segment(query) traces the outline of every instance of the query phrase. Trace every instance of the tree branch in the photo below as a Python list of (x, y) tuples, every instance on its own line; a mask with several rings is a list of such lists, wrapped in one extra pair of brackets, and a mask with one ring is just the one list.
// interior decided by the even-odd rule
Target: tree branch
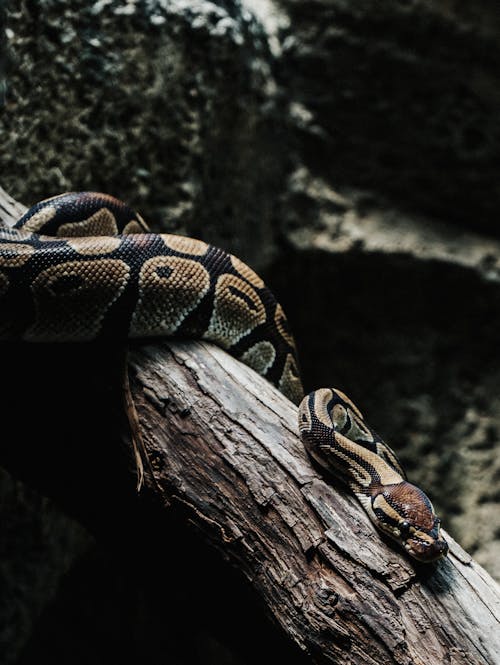
[(135, 348), (131, 353), (132, 389), (142, 427), (145, 445), (151, 462), (148, 483), (165, 503), (181, 503), (202, 534), (243, 571), (291, 638), (315, 656), (318, 662), (344, 662), (347, 656), (355, 663), (441, 663), (450, 658), (455, 663), (493, 663), (499, 652), (499, 588), (447, 534), (452, 549), (448, 559), (431, 567), (416, 564), (382, 540), (355, 500), (324, 481), (311, 466), (296, 432), (297, 408), (261, 378), (217, 348), (203, 343), (179, 343)]
[[(416, 564), (389, 543), (382, 540), (355, 499), (329, 483), (313, 468), (296, 433), (297, 408), (261, 377), (214, 346), (198, 342), (167, 342), (153, 345), (133, 344), (129, 353), (130, 385), (142, 432), (146, 456), (145, 496), (153, 497), (161, 510), (152, 514), (153, 526), (164, 529), (164, 518), (174, 509), (226, 560), (241, 571), (290, 640), (307, 652), (314, 663), (399, 664), (432, 663), (485, 664), (500, 663), (500, 591), (494, 581), (448, 536), (450, 556), (432, 567)], [(87, 494), (86, 522), (97, 522), (102, 493)], [(75, 487), (60, 487), (57, 492), (61, 501), (74, 507)], [(88, 466), (86, 484), (91, 485), (101, 460)], [(133, 482), (129, 473), (124, 481), (129, 505)], [(12, 207), (0, 193), (0, 209)], [(115, 489), (114, 505), (120, 502), (119, 484)], [(44, 455), (57, 455), (47, 442)], [(130, 437), (123, 436), (124, 443), (131, 450)]]

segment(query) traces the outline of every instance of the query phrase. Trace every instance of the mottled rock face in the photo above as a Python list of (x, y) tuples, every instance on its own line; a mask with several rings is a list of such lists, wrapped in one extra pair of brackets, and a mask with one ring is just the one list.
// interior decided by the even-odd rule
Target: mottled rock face
[(68, 189), (100, 189), (123, 198), (141, 211), (157, 230), (188, 233), (225, 247), (260, 269), (281, 300), (297, 337), (307, 389), (329, 385), (342, 388), (359, 403), (370, 423), (394, 445), (408, 469), (410, 479), (427, 490), (445, 527), (494, 574), (499, 577), (500, 361), (498, 356), (500, 255), (498, 216), (500, 188), (497, 165), (500, 148), (498, 13), (496, 2), (464, 3), (416, 0), (412, 2), (261, 0), (225, 3), (176, 0), (23, 0), (9, 3), (7, 76), (0, 123), (0, 185), (25, 204)]
[(11, 2), (7, 33), (10, 56), (5, 110), (0, 126), (3, 136), (0, 163), (4, 187), (27, 203), (68, 188), (101, 188), (132, 200), (152, 222), (171, 230), (187, 230), (229, 243), (263, 266), (272, 251), (272, 235), (268, 230), (287, 187), (285, 176), (293, 162), (334, 186), (365, 188), (394, 199), (400, 206), (434, 212), (451, 221), (496, 233), (500, 190), (497, 173), (500, 138), (497, 80), (500, 58), (496, 35), (495, 11), (468, 9), (464, 16), (454, 3), (423, 2), (356, 3), (356, 9), (340, 0), (307, 4), (294, 0), (279, 4), (252, 0), (233, 4), (155, 0), (42, 1), (37, 3)]
[(11, 2), (7, 35), (10, 54), (6, 103), (0, 122), (2, 141), (0, 164), (4, 187), (27, 204), (57, 192), (73, 189), (100, 189), (128, 199), (159, 229), (187, 231), (242, 248), (257, 257), (270, 242), (270, 224), (277, 188), (276, 181), (281, 169), (280, 134), (275, 121), (275, 87), (270, 70), (270, 54), (263, 30), (251, 14), (237, 6), (229, 10), (210, 2), (189, 2), (101, 0), (94, 1)]
[(496, 175), (500, 151), (500, 123), (497, 112), (499, 97), (497, 76), (500, 66), (500, 50), (498, 46), (498, 9), (487, 2), (478, 3), (476, 9), (457, 7), (458, 3), (364, 1), (355, 5), (339, 0), (310, 3), (291, 0), (283, 3), (290, 14), (292, 39), (285, 45), (283, 70), (286, 84), (294, 92), (294, 101), (310, 112), (310, 120), (304, 126), (302, 152), (313, 171), (320, 171), (337, 184), (366, 187), (388, 194), (405, 206), (428, 211), (475, 228), (498, 233), (497, 211), (500, 199), (500, 186)]

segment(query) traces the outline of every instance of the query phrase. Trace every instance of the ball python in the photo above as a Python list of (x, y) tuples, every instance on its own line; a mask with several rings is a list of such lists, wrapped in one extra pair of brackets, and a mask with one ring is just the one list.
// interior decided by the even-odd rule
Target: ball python
[(82, 342), (100, 339), (118, 340), (130, 338), (175, 337), (204, 339), (218, 345), (273, 383), (284, 395), (299, 406), (299, 428), (302, 440), (313, 459), (348, 484), (378, 529), (398, 542), (412, 557), (429, 562), (447, 554), (447, 545), (440, 533), (440, 523), (426, 494), (408, 481), (395, 454), (365, 422), (359, 410), (340, 390), (320, 389), (304, 397), (295, 343), (282, 308), (260, 277), (240, 259), (202, 241), (175, 235), (151, 233), (141, 216), (125, 204), (109, 195), (91, 192), (70, 192), (39, 202), (27, 211), (13, 227), (0, 226), (0, 341), (19, 340), (34, 342)]

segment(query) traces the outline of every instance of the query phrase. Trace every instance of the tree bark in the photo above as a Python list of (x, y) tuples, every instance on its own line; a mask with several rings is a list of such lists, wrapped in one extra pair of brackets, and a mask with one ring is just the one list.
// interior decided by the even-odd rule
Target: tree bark
[[(355, 499), (324, 477), (311, 464), (297, 435), (297, 408), (261, 377), (216, 347), (200, 342), (170, 342), (132, 346), (129, 352), (130, 387), (144, 443), (145, 486), (137, 500), (144, 501), (144, 495), (154, 499), (153, 526), (163, 529), (165, 517), (174, 511), (232, 566), (240, 570), (289, 639), (307, 653), (313, 663), (396, 664), (448, 663), (470, 665), (500, 663), (500, 590), (494, 581), (446, 534), (451, 550), (446, 560), (427, 566), (415, 563), (394, 545), (383, 541)], [(11, 221), (22, 209), (0, 189), (0, 210), (4, 221)], [(87, 494), (87, 522), (99, 521), (99, 492)], [(72, 504), (74, 487), (58, 488), (60, 501)], [(129, 504), (131, 476), (124, 479)], [(131, 450), (130, 436), (122, 435), (123, 443)], [(56, 454), (47, 442), (43, 455)]]

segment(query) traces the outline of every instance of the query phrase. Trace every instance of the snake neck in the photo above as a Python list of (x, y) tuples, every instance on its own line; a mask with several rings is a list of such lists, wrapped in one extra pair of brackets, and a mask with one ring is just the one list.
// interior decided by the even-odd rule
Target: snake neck
[(408, 482), (386, 462), (375, 454), (331, 429), (327, 436), (324, 430), (321, 436), (309, 437), (303, 434), (302, 439), (311, 456), (322, 466), (349, 486), (371, 520), (378, 529), (397, 542), (415, 559), (425, 562), (433, 561), (447, 554), (448, 546), (440, 534), (440, 520), (436, 516), (431, 501), (421, 489)]
[(319, 464), (349, 486), (377, 528), (398, 542), (413, 557), (422, 561), (432, 561), (446, 554), (448, 546), (440, 534), (440, 522), (435, 514), (432, 504), (424, 492), (406, 480), (395, 457), (387, 453), (390, 449), (380, 447), (380, 442), (369, 436), (371, 430), (366, 425), (360, 412), (344, 394), (331, 389), (321, 389), (306, 396), (299, 407), (299, 427), (303, 443), (310, 454)]
[(361, 499), (374, 497), (382, 492), (385, 486), (393, 486), (404, 482), (404, 478), (400, 474), (378, 455), (332, 429), (318, 428), (323, 430), (320, 435), (317, 430), (311, 435), (302, 433), (302, 439), (311, 456), (324, 468), (332, 472), (344, 482), (348, 484), (352, 491)]

